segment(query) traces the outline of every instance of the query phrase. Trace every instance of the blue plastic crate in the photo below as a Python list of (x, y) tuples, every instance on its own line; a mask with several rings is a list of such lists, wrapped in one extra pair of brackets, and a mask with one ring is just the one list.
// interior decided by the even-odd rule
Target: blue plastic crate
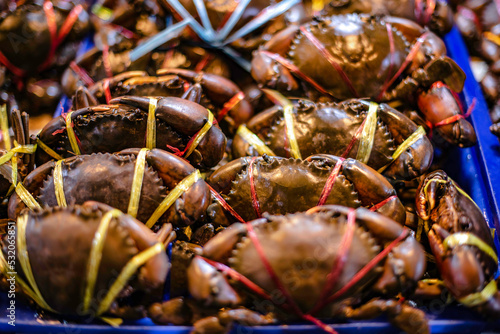
[[(467, 76), (463, 96), (466, 106), (471, 105), (473, 98), (477, 99), (475, 109), (471, 116), (471, 121), (476, 130), (478, 138), (478, 146), (464, 149), (453, 148), (445, 167), (446, 172), (459, 183), (462, 188), (470, 194), (482, 211), (491, 228), (498, 229), (500, 221), (500, 190), (496, 191), (500, 185), (500, 145), (496, 137), (489, 132), (490, 120), (487, 107), (479, 85), (474, 79), (470, 69), (468, 52), (458, 31), (454, 29), (445, 38), (449, 53), (465, 71)], [(188, 333), (191, 328), (184, 326), (156, 326), (148, 318), (133, 322), (127, 322), (118, 328), (105, 325), (85, 325), (70, 323), (61, 324), (45, 323), (37, 318), (37, 314), (30, 308), (19, 303), (16, 304), (16, 327), (8, 325), (7, 311), (8, 299), (5, 294), (0, 294), (0, 332), (37, 333), (166, 333), (176, 334)], [(473, 312), (462, 306), (445, 307), (445, 299), (437, 299), (430, 304), (427, 312), (432, 333), (475, 333), (500, 331), (500, 322), (487, 322)], [(362, 333), (378, 334), (401, 333), (401, 331), (389, 324), (384, 317), (366, 321), (331, 322), (332, 327), (341, 334)], [(325, 333), (312, 324), (299, 323), (280, 326), (267, 326), (247, 327), (235, 325), (231, 333), (255, 333), (268, 334), (291, 333)], [(70, 101), (65, 96), (55, 114), (59, 115), (69, 109)], [(90, 37), (85, 42), (81, 50), (86, 50), (93, 45)], [(499, 239), (497, 234), (495, 239), (496, 247), (500, 249)]]

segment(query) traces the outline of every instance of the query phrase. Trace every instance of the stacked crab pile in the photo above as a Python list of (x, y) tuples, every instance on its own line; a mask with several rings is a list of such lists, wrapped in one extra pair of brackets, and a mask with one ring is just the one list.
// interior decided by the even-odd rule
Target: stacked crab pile
[(458, 97), (466, 76), (447, 54), (439, 35), (451, 27), (448, 7), (443, 1), (334, 1), (321, 11), (320, 4), (296, 1), (147, 1), (97, 1), (89, 15), (96, 31), (94, 48), (72, 61), (62, 77), (62, 86), (72, 102), (63, 114), (50, 120), (37, 135), (29, 135), (27, 113), (0, 109), (0, 123), (5, 149), (0, 161), (0, 197), (4, 231), (0, 261), (3, 283), (15, 272), (18, 292), (48, 319), (111, 323), (147, 317), (159, 324), (192, 325), (195, 333), (227, 332), (234, 322), (253, 325), (307, 321), (332, 334), (335, 330), (325, 323), (332, 319), (368, 319), (385, 313), (392, 324), (409, 333), (429, 333), (425, 312), (418, 308), (446, 289), (453, 299), (486, 317), (499, 318), (500, 299), (495, 278), (498, 258), (490, 231), (481, 211), (467, 194), (433, 162), (434, 148), (475, 146), (476, 134)]
[(493, 123), (489, 130), (498, 137), (500, 136), (500, 72), (499, 68), (500, 62), (500, 4), (496, 1), (485, 0), (481, 1), (450, 1), (455, 8), (455, 20), (458, 28), (464, 39), (473, 58), (471, 58), (471, 65), (475, 78), (481, 85), (484, 95), (487, 100), (490, 110), (490, 116)]

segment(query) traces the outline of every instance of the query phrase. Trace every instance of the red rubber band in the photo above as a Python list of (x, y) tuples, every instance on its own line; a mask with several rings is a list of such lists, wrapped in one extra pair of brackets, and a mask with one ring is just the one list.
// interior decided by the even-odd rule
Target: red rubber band
[(228, 101), (224, 104), (222, 109), (219, 113), (217, 119), (219, 123), (230, 110), (231, 110), (240, 102), (245, 98), (245, 94), (241, 91), (240, 92), (236, 94)]
[(254, 161), (259, 157), (253, 157), (250, 162), (248, 168), (248, 172), (250, 184), (251, 195), (252, 201), (252, 205), (256, 214), (257, 217), (260, 218), (262, 217), (261, 213), (260, 204), (257, 193), (255, 183), (253, 172), (254, 172)]
[(3, 65), (11, 72), (16, 76), (20, 78), (24, 77), (26, 73), (24, 70), (16, 66), (10, 62), (4, 54), (0, 52), (0, 63)]
[(346, 159), (348, 155), (351, 151), (354, 145), (357, 141), (362, 132), (366, 122), (366, 116), (362, 123), (356, 131), (350, 142), (343, 153), (342, 152), (341, 158)]
[(70, 68), (78, 75), (80, 79), (84, 82), (85, 86), (89, 87), (95, 84), (93, 80), (85, 69), (84, 69), (75, 63), (77, 62), (72, 61), (70, 64)]
[(195, 72), (199, 72), (203, 71), (203, 70), (214, 57), (214, 55), (212, 54), (207, 53), (196, 65), (194, 69)]
[(106, 101), (107, 104), (109, 104), (112, 98), (110, 90), (110, 80), (109, 78), (105, 78), (103, 82), (103, 88)]
[(73, 8), (68, 15), (64, 21), (59, 32), (57, 30), (56, 16), (54, 11), (52, 2), (48, 0), (44, 2), (43, 8), (47, 19), (47, 23), (51, 37), (51, 44), (49, 53), (47, 57), (43, 63), (39, 66), (38, 70), (41, 71), (47, 68), (51, 63), (55, 54), (57, 49), (64, 39), (68, 35), (83, 9), (82, 5), (78, 5)]
[(111, 64), (109, 58), (109, 45), (104, 43), (102, 52), (103, 58), (103, 64), (107, 77), (109, 78), (113, 77), (113, 73), (111, 68)]
[(246, 223), (246, 221), (229, 205), (215, 189), (208, 184), (207, 184), (212, 194), (225, 210), (229, 212), (235, 218), (242, 223)]
[(392, 28), (392, 26), (388, 23), (386, 23), (386, 27), (389, 41), (390, 49), (390, 62), (387, 76), (382, 86), (383, 88), (379, 94), (377, 98), (377, 100), (381, 100), (383, 93), (387, 90), (389, 86), (388, 85), (390, 81), (394, 65), (395, 46), (393, 33)]
[(337, 72), (347, 86), (349, 90), (354, 97), (358, 98), (359, 96), (355, 88), (347, 75), (343, 70), (341, 66), (337, 63), (333, 56), (317, 38), (303, 26), (299, 28), (306, 38), (319, 50), (322, 55), (332, 66)]
[(267, 56), (276, 61), (295, 74), (303, 80), (307, 82), (311, 85), (322, 94), (331, 96), (335, 98), (332, 94), (325, 89), (319, 84), (300, 70), (299, 68), (288, 60), (279, 55), (275, 53), (272, 53), (268, 51), (262, 51), (263, 54)]
[(253, 292), (260, 296), (262, 298), (268, 300), (272, 300), (270, 295), (264, 290), (246, 277), (235, 270), (219, 262), (208, 259), (199, 255), (195, 256), (202, 259), (206, 262), (214, 267), (218, 270), (227, 274), (233, 279), (238, 281), (242, 283)]
[(317, 206), (321, 206), (325, 204), (330, 194), (336, 179), (340, 172), (342, 165), (345, 160), (344, 158), (340, 157), (339, 158), (339, 159), (334, 167), (327, 180), (320, 196)]
[(326, 300), (337, 283), (343, 271), (345, 264), (347, 260), (347, 255), (352, 243), (353, 238), (354, 234), (356, 218), (356, 211), (352, 208), (350, 208), (347, 217), (347, 221), (346, 230), (344, 234), (340, 243), (338, 252), (333, 262), (333, 265), (331, 271), (327, 276), (327, 280), (324, 286), (318, 301), (311, 311), (307, 313), (313, 314), (320, 310), (324, 301)]
[(329, 304), (336, 300), (344, 294), (357, 283), (390, 252), (395, 246), (409, 235), (408, 229), (404, 228), (401, 234), (394, 240), (385, 248), (370, 261), (343, 287), (325, 301), (325, 305)]
[(385, 205), (392, 200), (398, 197), (396, 196), (398, 195), (393, 195), (374, 205), (370, 208), (368, 209), (373, 212), (375, 212), (376, 211)]
[(416, 56), (420, 48), (423, 43), (425, 38), (429, 33), (430, 32), (426, 32), (420, 36), (415, 43), (408, 54), (405, 60), (396, 73), (387, 83), (387, 84), (383, 86), (379, 95), (377, 98), (377, 101), (380, 101), (387, 90), (404, 71), (406, 68), (413, 60)]
[[(203, 128), (203, 126), (191, 137), (183, 151), (175, 147), (170, 145), (166, 145), (166, 147), (173, 151), (172, 155), (173, 154), (179, 157), (183, 157), (188, 151), (193, 143), (198, 134)], [(217, 124), (217, 120), (214, 119), (213, 123), (211, 124)]]

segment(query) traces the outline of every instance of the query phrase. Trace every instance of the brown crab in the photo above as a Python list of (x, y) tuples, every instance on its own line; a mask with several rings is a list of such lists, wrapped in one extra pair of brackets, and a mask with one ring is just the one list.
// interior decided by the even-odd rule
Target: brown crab
[[(76, 153), (70, 141), (67, 126), (69, 121), (78, 141), (78, 148), (82, 154), (88, 154), (100, 152), (116, 152), (127, 148), (140, 147), (145, 147), (147, 142), (147, 127), (149, 106), (151, 102), (150, 98), (146, 98), (134, 96), (127, 96), (110, 100), (117, 105), (101, 105), (80, 109), (64, 116), (60, 116), (50, 121), (39, 133), (38, 138), (46, 145), (62, 157), (70, 157)], [(154, 146), (166, 150), (171, 150), (184, 157), (193, 165), (202, 169), (207, 169), (216, 165), (222, 159), (226, 145), (226, 138), (217, 124), (212, 124), (207, 131), (199, 135), (200, 131), (210, 122), (211, 117), (208, 110), (197, 103), (174, 97), (154, 98), (156, 122), (156, 142)], [(54, 158), (41, 148), (37, 153), (37, 164), (40, 165)], [(195, 138), (199, 138), (199, 143), (191, 142)]]
[(418, 188), (416, 200), (416, 212), (426, 222), (429, 242), (445, 285), (455, 299), (459, 302), (490, 318), (498, 319), (500, 312), (500, 296), (495, 278), (498, 266), (498, 259), (490, 228), (485, 220), (482, 212), (468, 195), (450, 178), (443, 171), (439, 170), (428, 174)]
[(361, 13), (381, 15), (388, 15), (398, 17), (402, 17), (416, 22), (423, 26), (426, 26), (439, 35), (444, 35), (450, 31), (453, 26), (453, 12), (446, 0), (333, 0), (323, 8), (322, 15), (333, 15), (355, 13)]
[[(160, 301), (165, 281), (170, 265), (164, 248), (176, 237), (171, 225), (165, 225), (155, 234), (137, 220), (106, 205), (95, 202), (87, 202), (82, 205), (65, 208), (50, 208), (28, 212), (19, 216), (16, 224), (12, 223), (2, 241), (2, 273), (4, 277), (12, 278), (10, 271), (17, 271), (16, 283), (18, 288), (43, 309), (62, 315), (87, 319), (91, 320), (104, 315), (130, 319), (145, 318), (147, 307), (153, 302)], [(20, 254), (22, 250), (27, 251), (30, 270), (40, 294), (36, 294), (28, 278), (26, 267), (17, 255), (15, 261), (15, 270), (10, 270), (3, 266), (10, 257), (11, 244), (15, 246), (16, 254)], [(133, 275), (127, 277), (116, 293), (112, 293), (110, 288), (128, 262), (150, 253), (135, 270)], [(102, 240), (102, 250), (98, 250), (98, 240)], [(93, 286), (89, 282), (93, 272), (94, 275)], [(24, 239), (25, 245), (18, 242)], [(21, 285), (21, 281), (28, 284)]]
[[(425, 256), (422, 246), (399, 224), (386, 217), (363, 208), (353, 209), (341, 206), (329, 205), (312, 209), (308, 212), (278, 216), (269, 216), (244, 224), (237, 223), (214, 237), (204, 246), (202, 254), (193, 256), (187, 273), (190, 296), (195, 299), (204, 310), (245, 306), (262, 313), (272, 312), (282, 321), (304, 320), (311, 321), (333, 334), (333, 330), (315, 318), (342, 318), (359, 319), (375, 317), (386, 312), (391, 322), (408, 333), (428, 333), (429, 329), (423, 312), (412, 307), (408, 303), (392, 299), (399, 293), (406, 295), (412, 292), (425, 269)], [(149, 309), (152, 319), (161, 323), (173, 316), (162, 312), (176, 312), (171, 304), (179, 300), (163, 302), (163, 308), (156, 303)], [(203, 324), (215, 325), (215, 311), (210, 318), (199, 320), (195, 325), (195, 331), (200, 332)], [(256, 318), (261, 325), (263, 319), (247, 313), (249, 317), (239, 317), (249, 323)], [(219, 322), (219, 332), (224, 329)], [(230, 284), (226, 277), (232, 279)]]
[(100, 81), (88, 88), (82, 86), (76, 92), (72, 105), (75, 110), (87, 106), (108, 103), (111, 98), (128, 95), (141, 96), (168, 96), (181, 97), (199, 103), (213, 112), (217, 120), (222, 122), (224, 127), (229, 133), (233, 133), (238, 126), (248, 120), (253, 114), (252, 108), (239, 88), (230, 80), (218, 75), (182, 69), (163, 69), (158, 71), (158, 76), (148, 76), (146, 72), (142, 71), (125, 72), (111, 78)]
[[(112, 206), (124, 212), (128, 212), (129, 208), (137, 157), (140, 153), (140, 149), (128, 149), (115, 154), (103, 153), (77, 156), (65, 159), (58, 162), (50, 161), (37, 168), (26, 177), (23, 182), (25, 188), (36, 199), (42, 207), (63, 205), (62, 196), (67, 204), (80, 204), (88, 200), (95, 200)], [(185, 227), (192, 224), (203, 217), (209, 204), (209, 191), (207, 185), (200, 177), (198, 171), (184, 160), (174, 155), (159, 149), (153, 149), (146, 152), (145, 157), (145, 165), (136, 216), (138, 220), (156, 229), (164, 223), (172, 223), (175, 228)], [(18, 195), (14, 194), (10, 199), (8, 209), (10, 218), (15, 219), (26, 206)], [(158, 205), (175, 189), (182, 190), (166, 210), (161, 210)], [(61, 188), (55, 187), (55, 179), (63, 182)], [(181, 189), (176, 186), (183, 181), (187, 181), (182, 183)], [(152, 218), (159, 214), (158, 219)], [(58, 167), (60, 175), (56, 174)]]
[[(460, 105), (453, 94), (462, 90), (465, 78), (465, 74), (453, 60), (445, 56), (446, 50), (444, 42), (431, 32), (426, 31), (414, 22), (400, 18), (371, 16), (354, 14), (320, 17), (302, 26), (291, 26), (276, 35), (262, 48), (254, 54), (252, 62), (252, 75), (262, 85), (290, 94), (308, 95), (313, 101), (318, 101), (320, 95), (324, 98), (341, 100), (363, 97), (385, 102), (401, 99), (406, 107), (417, 107), (427, 120), (449, 141), (461, 147), (475, 145), (476, 137), (472, 125), (464, 119)], [(443, 81), (446, 85), (436, 87), (432, 84)]]
[[(361, 100), (350, 100), (339, 103), (316, 103), (303, 99), (298, 99), (293, 101), (294, 132), (301, 155), (306, 156), (323, 153), (360, 159), (369, 166), (376, 170), (380, 170), (384, 176), (394, 179), (412, 179), (421, 175), (429, 168), (433, 157), (433, 146), (423, 133), (398, 156), (394, 158), (396, 150), (413, 134), (417, 131), (418, 127), (403, 114), (385, 104), (378, 105)], [(290, 156), (290, 145), (286, 133), (286, 122), (282, 107), (276, 106), (258, 114), (247, 123), (246, 127), (260, 138), (270, 150), (278, 156)], [(360, 129), (369, 131), (366, 122), (368, 113), (375, 113), (376, 129), (372, 138), (367, 140), (371, 142), (372, 147), (367, 157), (357, 156), (360, 146)], [(233, 157), (239, 157), (249, 155), (259, 155), (258, 149), (251, 145), (242, 132), (238, 132), (233, 140), (232, 147)]]
[[(391, 184), (381, 175), (371, 168), (354, 159), (345, 159), (329, 155), (314, 155), (304, 160), (265, 156), (257, 158), (239, 158), (223, 166), (214, 172), (206, 181), (225, 198), (227, 202), (242, 219), (246, 221), (259, 218), (262, 213), (267, 212), (271, 214), (283, 214), (304, 211), (319, 204), (337, 204), (352, 207), (367, 206), (403, 224), (405, 220), (405, 210)], [(225, 226), (236, 220), (216, 201), (209, 209), (209, 216), (215, 224)]]
[(40, 72), (53, 65), (62, 66), (68, 64), (70, 59), (74, 57), (77, 49), (77, 43), (86, 35), (90, 28), (89, 17), (83, 6), (76, 1), (28, 1), (23, 4), (16, 5), (14, 10), (3, 11), (0, 17), (0, 43), (1, 63), (10, 70), (14, 76), (21, 77)]
[[(176, 42), (164, 49), (151, 52), (142, 57), (133, 61), (130, 60), (130, 51), (138, 45), (132, 41), (125, 45), (117, 45), (94, 47), (76, 59), (64, 73), (61, 80), (64, 93), (69, 96), (73, 95), (80, 86), (92, 86), (94, 82), (115, 76), (128, 71), (146, 71), (150, 75), (155, 75), (156, 71), (163, 68), (185, 68), (228, 77), (230, 72), (229, 67), (221, 57), (207, 49), (197, 46), (192, 46)], [(103, 53), (103, 47), (107, 52)]]

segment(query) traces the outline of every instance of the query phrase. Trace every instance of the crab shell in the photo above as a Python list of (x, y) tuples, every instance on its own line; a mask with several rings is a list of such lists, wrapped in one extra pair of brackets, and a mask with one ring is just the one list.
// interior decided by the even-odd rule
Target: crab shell
[[(27, 212), (26, 241), (26, 249), (30, 257), (31, 270), (41, 294), (49, 306), (62, 315), (77, 317), (82, 317), (83, 294), (86, 283), (89, 256), (95, 233), (104, 214), (113, 208), (96, 202), (88, 202), (82, 205), (63, 208), (49, 208)], [(130, 215), (122, 215), (111, 220), (102, 251), (102, 259), (95, 286), (92, 304), (97, 306), (126, 263), (135, 255), (159, 242), (159, 237)], [(166, 253), (161, 252), (148, 260), (127, 283), (106, 313), (128, 319), (143, 318), (149, 304), (159, 300), (170, 265)], [(8, 253), (8, 242), (5, 238), (2, 243), (2, 250), (6, 258)], [(18, 273), (26, 282), (26, 277), (20, 266), (16, 266)], [(19, 258), (15, 259), (19, 264)]]
[[(300, 151), (303, 156), (308, 156), (322, 153), (341, 156), (349, 145), (366, 117), (369, 106), (358, 100), (350, 100), (339, 103), (315, 103), (302, 99), (294, 101), (294, 130)], [(433, 155), (433, 147), (427, 137), (423, 136), (400, 155), (395, 161), (392, 156), (400, 144), (417, 130), (417, 125), (406, 116), (385, 104), (380, 104), (377, 110), (378, 119), (371, 154), (366, 164), (376, 170), (388, 165), (383, 174), (387, 178), (409, 180), (421, 175), (431, 166)], [(248, 129), (259, 136), (270, 149), (278, 156), (290, 156), (289, 147), (286, 142), (286, 133), (283, 110), (281, 107), (273, 107), (258, 114), (247, 123)], [(238, 157), (249, 155), (260, 155), (238, 133), (233, 140), (232, 148), (233, 156)], [(360, 140), (357, 140), (347, 157), (356, 158)]]
[(363, 13), (379, 15), (388, 15), (398, 17), (402, 17), (413, 21), (418, 22), (422, 25), (427, 25), (433, 31), (441, 35), (448, 33), (453, 26), (453, 12), (446, 0), (439, 0), (435, 2), (435, 7), (430, 15), (427, 18), (423, 12), (428, 8), (422, 9), (422, 14), (418, 15), (418, 11), (416, 7), (417, 1), (413, 0), (340, 0), (342, 1), (335, 0), (326, 5), (322, 12), (322, 15), (333, 15), (355, 13)]
[[(0, 51), (7, 59), (13, 65), (29, 73), (36, 73), (38, 69), (46, 60), (50, 52), (52, 42), (46, 16), (42, 4), (38, 3), (29, 3), (19, 6), (13, 11), (4, 11), (0, 18)], [(77, 19), (56, 53), (62, 56), (61, 60), (66, 59), (65, 65), (69, 62), (67, 57), (64, 53), (77, 51), (73, 44), (79, 41), (86, 35), (90, 27), (88, 13), (84, 10), (79, 14)], [(53, 1), (53, 8), (57, 30), (60, 31), (63, 24), (70, 11), (77, 5), (73, 2), (59, 1)], [(64, 65), (56, 61), (56, 65)]]
[[(77, 156), (65, 159), (62, 163), (62, 173), (64, 193), (68, 204), (80, 204), (90, 200), (102, 202), (127, 213), (128, 208), (136, 159), (140, 149), (128, 149), (115, 154), (105, 153)], [(170, 191), (182, 180), (196, 170), (184, 160), (174, 155), (158, 149), (152, 149), (146, 153), (147, 168), (145, 168), (137, 219), (145, 223)], [(164, 223), (170, 223), (176, 227), (181, 227), (190, 225), (203, 217), (209, 203), (210, 194), (207, 186), (203, 180), (199, 179), (180, 196), (157, 222), (153, 228), (155, 230)], [(53, 172), (56, 162), (50, 161), (35, 169), (27, 176), (23, 183), (25, 187), (39, 202), (42, 207), (52, 207), (58, 205), (55, 193)], [(8, 209), (10, 219), (15, 219), (26, 206), (15, 193), (10, 199)]]
[[(253, 161), (255, 189), (262, 213), (277, 214), (293, 213), (307, 210), (317, 205), (326, 182), (339, 158), (331, 155), (316, 155), (303, 160), (264, 156)], [(396, 194), (395, 190), (384, 177), (371, 168), (353, 159), (347, 159), (342, 162), (341, 172), (337, 175), (332, 189), (325, 204), (336, 204), (356, 208), (362, 206), (371, 207)], [(251, 158), (239, 158), (223, 166), (214, 172), (207, 181), (214, 189), (224, 195), (228, 204), (246, 221), (258, 218), (252, 204), (251, 187), (248, 169)], [(376, 211), (404, 224), (406, 215), (405, 210), (399, 198), (395, 197)], [(209, 214), (216, 220), (223, 219), (227, 216), (229, 220), (235, 219), (226, 214), (217, 210), (217, 206), (211, 206)]]
[[(106, 103), (104, 84), (108, 84), (111, 97), (130, 96), (166, 96), (180, 97), (198, 103), (211, 110), (217, 118), (226, 103), (241, 92), (238, 86), (230, 80), (219, 75), (182, 69), (160, 69), (157, 77), (148, 75), (146, 71), (130, 71), (119, 74), (111, 78), (102, 80), (87, 88), (82, 86), (77, 90), (73, 99), (73, 109), (79, 109), (88, 106)], [(227, 123), (224, 127), (233, 129), (231, 133), (241, 124), (247, 121), (253, 114), (253, 110), (249, 103), (246, 99), (242, 99), (229, 109), (223, 120)]]
[[(263, 251), (275, 273), (303, 313), (310, 311), (318, 301), (339, 251), (339, 246), (346, 231), (347, 214), (350, 208), (328, 204), (313, 213), (299, 213), (280, 216), (270, 216), (250, 222)], [(423, 248), (411, 235), (392, 250), (391, 260), (381, 262), (364, 276), (347, 294), (337, 301), (327, 305), (316, 316), (330, 318), (338, 314), (342, 301), (350, 297), (362, 298), (367, 293), (383, 293), (388, 295), (412, 291), (425, 269), (425, 258)], [(265, 291), (276, 291), (276, 286), (267, 271), (251, 239), (247, 236), (248, 230), (246, 224), (236, 223), (213, 238), (203, 247), (203, 256), (212, 260), (226, 264), (247, 278)], [(358, 271), (362, 268), (389, 243), (402, 233), (403, 227), (387, 217), (359, 207), (355, 212), (356, 222), (351, 246), (347, 252), (347, 260), (338, 280), (332, 290), (332, 294), (348, 283)], [(196, 256), (188, 269), (188, 280), (191, 296), (210, 305), (233, 306), (240, 301), (222, 281), (218, 283), (220, 289), (212, 291), (206, 286), (216, 283), (220, 277), (212, 276), (212, 282), (205, 281), (209, 270), (200, 266), (208, 264)], [(285, 314), (276, 307), (266, 311), (277, 312), (279, 317), (287, 319), (293, 318), (293, 313)], [(397, 259), (400, 276), (394, 275), (391, 261)]]
[[(87, 154), (101, 152), (115, 152), (128, 148), (145, 147), (149, 102), (149, 98), (131, 96), (117, 98), (111, 101), (119, 105), (105, 105), (83, 108), (74, 112), (71, 116), (74, 131), (79, 141), (79, 146), (82, 154)], [(167, 150), (169, 145), (183, 150), (208, 120), (208, 110), (197, 103), (174, 97), (166, 97), (157, 99), (156, 118), (156, 146), (163, 149)], [(188, 159), (190, 163), (199, 168), (205, 169), (215, 166), (222, 159), (226, 144), (226, 138), (217, 124), (213, 125), (208, 131)], [(66, 121), (64, 117), (60, 116), (51, 120), (42, 130), (39, 135), (40, 140), (65, 158), (73, 155), (66, 129)], [(45, 151), (39, 150), (37, 154), (37, 161), (38, 165), (52, 159)]]

